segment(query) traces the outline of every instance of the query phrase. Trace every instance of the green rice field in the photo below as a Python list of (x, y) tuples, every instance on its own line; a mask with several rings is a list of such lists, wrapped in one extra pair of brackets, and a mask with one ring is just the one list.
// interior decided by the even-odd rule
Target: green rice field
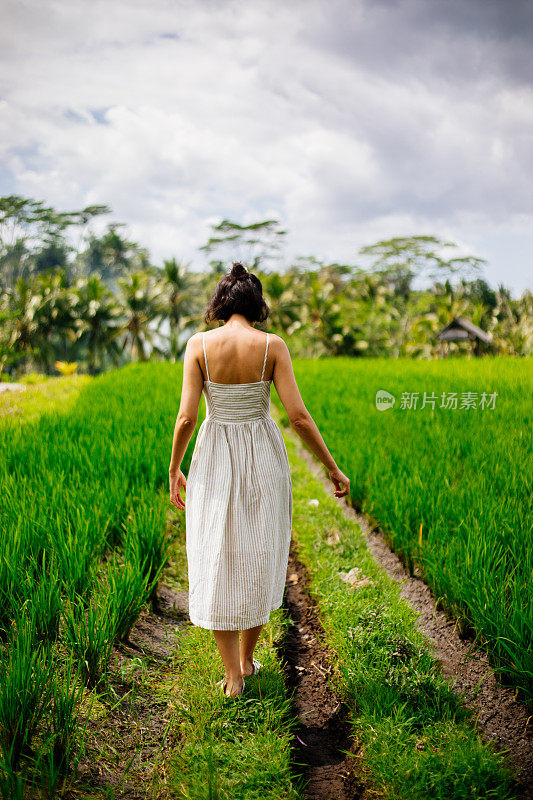
[[(302, 397), (342, 471), (351, 479), (351, 500), (382, 528), (391, 547), (413, 571), (417, 566), (436, 597), (457, 617), (465, 630), (476, 633), (493, 657), (495, 667), (519, 689), (523, 698), (533, 699), (533, 473), (532, 442), (533, 420), (533, 370), (529, 359), (499, 358), (495, 359), (422, 361), (369, 359), (330, 359), (295, 363), (295, 373)], [(376, 393), (384, 389), (396, 398), (393, 406), (381, 411), (376, 408)], [(484, 392), (487, 396), (484, 408), (481, 399)]]
[[(173, 545), (165, 522), (168, 511), (168, 467), (183, 366), (169, 363), (133, 364), (70, 388), (69, 402), (48, 397), (40, 412), (34, 395), (20, 401), (21, 413), (3, 413), (0, 401), (0, 516), (2, 528), (0, 567), (0, 797), (25, 799), (30, 766), (43, 797), (51, 797), (80, 754), (84, 737), (79, 720), (81, 698), (104, 689), (112, 646), (126, 640), (144, 606), (156, 603), (156, 589)], [(390, 544), (412, 570), (418, 569), (440, 602), (487, 648), (498, 671), (527, 701), (533, 699), (532, 466), (532, 373), (529, 360), (503, 359), (471, 361), (336, 360), (295, 361), (295, 372), (302, 395), (341, 469), (351, 478), (352, 501), (382, 528)], [(290, 723), (279, 670), (272, 661), (278, 695), (274, 712), (260, 732), (283, 768), (283, 786), (290, 797), (287, 746)], [(180, 700), (182, 736), (189, 725), (187, 750), (173, 756), (173, 785), (181, 786), (180, 769), (192, 774), (197, 751), (195, 717)], [(184, 652), (200, 652), (203, 639), (197, 631), (186, 639), (176, 661), (185, 671)], [(386, 411), (376, 408), (376, 393), (382, 389), (397, 398)], [(187, 475), (196, 431), (181, 466)], [(481, 393), (493, 399), (480, 409)], [(206, 408), (202, 399), (197, 431)], [(274, 388), (272, 401), (282, 410)], [(447, 401), (455, 392), (457, 408)], [(201, 714), (211, 714), (209, 700)]]
[[(1, 791), (3, 797), (22, 797), (21, 763), (31, 753), (38, 754), (32, 765), (50, 790), (61, 778), (67, 761), (72, 763), (79, 693), (102, 686), (113, 643), (126, 639), (144, 604), (154, 598), (158, 578), (167, 558), (168, 544), (165, 532), (169, 451), (179, 400), (181, 369), (162, 363), (155, 369), (133, 365), (93, 380), (68, 404), (46, 409), (41, 415), (35, 413), (33, 397), (27, 399), (31, 412), (26, 420), (13, 414), (3, 415), (0, 424), (0, 516), (3, 534), (0, 564), (0, 630), (3, 668), (0, 673)], [(82, 677), (82, 687), (74, 676)]]

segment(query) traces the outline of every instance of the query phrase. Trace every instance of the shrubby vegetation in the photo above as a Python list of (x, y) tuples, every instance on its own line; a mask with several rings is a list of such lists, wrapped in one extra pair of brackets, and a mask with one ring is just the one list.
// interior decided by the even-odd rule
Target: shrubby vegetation
[[(99, 236), (94, 231), (94, 221), (111, 211), (107, 205), (90, 206), (79, 211), (61, 213), (39, 201), (18, 196), (0, 197), (0, 373), (12, 379), (32, 370), (53, 374), (57, 361), (78, 363), (78, 370), (94, 374), (132, 360), (163, 359), (173, 361), (181, 359), (187, 339), (202, 326), (202, 311), (220, 276), (226, 272), (232, 260), (240, 259), (261, 278), (271, 312), (267, 328), (283, 336), (295, 357), (316, 358), (327, 356), (376, 356), (434, 358), (440, 354), (436, 333), (455, 316), (465, 316), (494, 338), (481, 352), (522, 356), (531, 354), (533, 338), (533, 298), (529, 290), (516, 299), (502, 284), (495, 290), (481, 276), (484, 260), (470, 256), (458, 256), (456, 246), (432, 236), (398, 237), (362, 248), (355, 256), (365, 265), (326, 263), (312, 256), (296, 257), (291, 263), (283, 264), (283, 248), (286, 232), (277, 220), (266, 220), (245, 226), (226, 220), (213, 227), (208, 242), (199, 248), (206, 261), (205, 270), (196, 271), (172, 257), (155, 266), (147, 250), (127, 238), (120, 223), (110, 223)], [(450, 345), (450, 352), (471, 352), (471, 341)]]

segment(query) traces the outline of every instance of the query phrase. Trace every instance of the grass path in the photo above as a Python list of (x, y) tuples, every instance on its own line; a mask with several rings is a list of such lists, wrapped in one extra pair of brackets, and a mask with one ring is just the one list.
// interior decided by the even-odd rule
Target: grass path
[[(303, 800), (302, 782), (293, 773), (291, 762), (291, 744), (296, 723), (291, 712), (291, 692), (285, 684), (278, 652), (282, 644), (288, 623), (285, 611), (281, 608), (271, 614), (271, 618), (263, 631), (255, 653), (263, 667), (258, 675), (246, 678), (245, 695), (236, 699), (223, 697), (214, 686), (223, 674), (223, 666), (211, 631), (187, 623), (181, 630), (171, 654), (172, 679), (169, 688), (169, 698), (173, 711), (169, 733), (173, 746), (166, 758), (166, 767), (168, 796), (188, 800)], [(187, 589), (184, 515), (171, 512), (169, 516), (174, 527), (172, 553), (164, 580), (177, 590)]]

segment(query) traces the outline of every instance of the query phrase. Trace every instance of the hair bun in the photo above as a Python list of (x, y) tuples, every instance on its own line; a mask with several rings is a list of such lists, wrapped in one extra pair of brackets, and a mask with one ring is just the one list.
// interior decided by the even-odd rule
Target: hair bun
[(230, 277), (235, 280), (238, 280), (246, 277), (249, 274), (241, 262), (234, 262), (230, 273)]

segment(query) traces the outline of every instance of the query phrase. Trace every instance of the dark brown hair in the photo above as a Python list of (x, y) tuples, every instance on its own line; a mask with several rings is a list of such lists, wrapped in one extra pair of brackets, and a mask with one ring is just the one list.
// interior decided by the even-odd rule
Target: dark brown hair
[(263, 297), (261, 281), (254, 275), (246, 270), (241, 262), (233, 262), (232, 270), (220, 279), (204, 314), (204, 322), (209, 323), (216, 320), (227, 321), (234, 312), (244, 315), (250, 323), (265, 321), (270, 313), (270, 309)]

